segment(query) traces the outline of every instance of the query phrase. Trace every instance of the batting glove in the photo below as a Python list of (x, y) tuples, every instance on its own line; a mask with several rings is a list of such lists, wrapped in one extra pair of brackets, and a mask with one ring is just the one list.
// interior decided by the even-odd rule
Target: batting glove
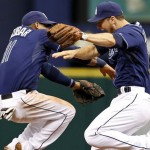
[(9, 121), (10, 121), (15, 111), (15, 108), (8, 108), (6, 109), (2, 109), (0, 115), (0, 119), (5, 119)]

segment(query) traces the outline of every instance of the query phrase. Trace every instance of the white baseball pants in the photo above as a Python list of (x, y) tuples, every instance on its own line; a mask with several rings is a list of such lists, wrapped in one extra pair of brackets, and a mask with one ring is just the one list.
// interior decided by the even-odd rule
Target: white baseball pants
[(57, 98), (53, 96), (48, 96), (44, 94), (42, 94), (36, 91), (29, 92), (27, 95), (24, 89), (20, 91), (16, 92), (13, 93), (13, 98), (2, 100), (1, 99), (2, 104), (2, 108), (15, 108), (16, 110), (12, 117), (11, 121), (19, 123), (29, 123), (23, 132), (19, 136), (19, 137), (14, 139), (11, 143), (7, 145), (11, 150), (15, 150), (15, 146), (17, 142), (21, 142), (23, 149), (21, 150), (38, 150), (42, 149), (46, 147), (55, 141), (62, 134), (69, 124), (75, 115), (75, 110), (73, 106), (69, 103), (61, 99)]
[(145, 89), (141, 87), (131, 87), (131, 92), (126, 92), (122, 90), (122, 94), (113, 99), (109, 107), (106, 109), (95, 118), (86, 130), (85, 133), (85, 138), (88, 144), (91, 145), (91, 150), (150, 150), (150, 131), (145, 135), (134, 135), (137, 131), (148, 123), (150, 119), (150, 95), (146, 93), (145, 94)]

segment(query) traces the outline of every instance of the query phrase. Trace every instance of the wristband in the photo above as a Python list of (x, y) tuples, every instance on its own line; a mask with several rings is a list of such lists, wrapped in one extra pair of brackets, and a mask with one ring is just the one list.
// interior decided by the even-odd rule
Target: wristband
[(85, 32), (82, 32), (82, 38), (83, 40), (87, 40), (88, 36)]
[(70, 87), (72, 88), (75, 84), (75, 82), (72, 78), (69, 86)]
[(103, 60), (99, 58), (97, 58), (97, 65), (95, 65), (101, 68), (103, 68), (107, 63)]

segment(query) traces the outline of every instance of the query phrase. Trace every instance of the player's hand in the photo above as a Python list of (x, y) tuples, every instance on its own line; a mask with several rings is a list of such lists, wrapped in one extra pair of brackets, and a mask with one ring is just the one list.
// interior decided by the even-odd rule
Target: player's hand
[(81, 89), (81, 86), (79, 81), (75, 81), (75, 84), (72, 88), (72, 90), (76, 90)]
[(103, 67), (101, 69), (100, 67), (100, 72), (104, 75), (102, 76), (106, 76), (108, 74), (111, 79), (113, 80), (115, 77), (116, 72), (115, 71), (112, 67), (107, 64)]
[(64, 57), (62, 58), (64, 59), (70, 59), (74, 58), (77, 52), (77, 50), (69, 50), (65, 51), (59, 52), (52, 54), (53, 59), (54, 58)]

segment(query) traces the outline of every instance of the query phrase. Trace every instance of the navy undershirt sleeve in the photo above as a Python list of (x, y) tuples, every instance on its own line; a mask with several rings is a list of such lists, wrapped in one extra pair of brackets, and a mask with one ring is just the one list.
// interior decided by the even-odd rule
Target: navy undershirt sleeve
[(73, 87), (75, 85), (75, 81), (72, 79), (66, 76), (59, 71), (56, 67), (51, 64), (47, 62), (43, 64), (41, 70), (41, 74), (46, 78), (56, 83), (61, 84), (65, 86)]

